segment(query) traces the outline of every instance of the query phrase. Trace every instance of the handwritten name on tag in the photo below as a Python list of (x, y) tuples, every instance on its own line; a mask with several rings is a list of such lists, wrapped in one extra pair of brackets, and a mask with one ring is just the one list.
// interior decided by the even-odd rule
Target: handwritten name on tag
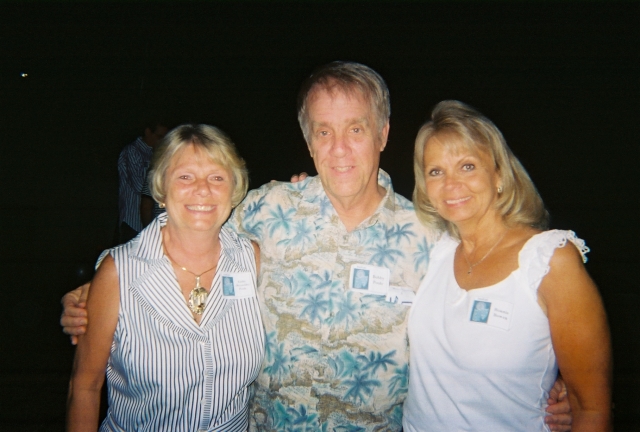
[(256, 296), (255, 285), (255, 281), (250, 272), (237, 272), (233, 273), (229, 272), (221, 272), (223, 297), (227, 298), (236, 299), (255, 297)]
[(381, 295), (387, 295), (389, 287), (390, 273), (388, 268), (357, 264), (352, 266), (350, 271), (349, 286), (350, 289), (366, 294)]
[(508, 302), (481, 298), (473, 301), (471, 305), (471, 309), (469, 315), (469, 319), (471, 322), (483, 324), (494, 327), (509, 330), (513, 311), (513, 304)]

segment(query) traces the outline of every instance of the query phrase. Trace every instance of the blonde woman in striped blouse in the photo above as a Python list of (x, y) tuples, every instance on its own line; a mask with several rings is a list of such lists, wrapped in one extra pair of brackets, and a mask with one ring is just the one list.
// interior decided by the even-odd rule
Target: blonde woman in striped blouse
[[(248, 183), (244, 162), (237, 154), (231, 141), (219, 129), (204, 125), (185, 125), (170, 131), (155, 156), (150, 181), (153, 197), (168, 211), (156, 219), (132, 241), (108, 251), (97, 272), (86, 304), (91, 320), (85, 335), (80, 337), (70, 384), (68, 407), (68, 431), (95, 431), (98, 427), (100, 391), (106, 374), (109, 391), (109, 407), (106, 418), (100, 427), (101, 431), (141, 430), (194, 431), (245, 431), (248, 425), (249, 386), (257, 376), (264, 356), (264, 334), (255, 292), (259, 252), (256, 246), (222, 226), (233, 208), (246, 194)], [(223, 281), (235, 289), (223, 292)]]

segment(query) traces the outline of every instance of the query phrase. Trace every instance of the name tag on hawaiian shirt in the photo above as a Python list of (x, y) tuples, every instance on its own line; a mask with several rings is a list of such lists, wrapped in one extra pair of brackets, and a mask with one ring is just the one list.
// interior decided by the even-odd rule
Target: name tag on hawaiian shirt
[(351, 266), (349, 284), (350, 289), (364, 294), (383, 295), (387, 295), (389, 288), (390, 272), (388, 268), (356, 264)]
[(469, 318), (471, 322), (489, 325), (490, 326), (500, 328), (509, 331), (514, 304), (502, 301), (497, 301), (481, 298), (473, 301), (470, 309)]
[(386, 300), (391, 303), (407, 305), (408, 306), (412, 305), (413, 302), (416, 295), (414, 291), (409, 288), (405, 288), (396, 286), (390, 286), (386, 296)]
[(225, 272), (221, 272), (222, 286), (223, 297), (230, 299), (237, 299), (255, 297), (256, 293), (255, 288), (255, 281), (250, 272), (239, 272), (235, 273)]

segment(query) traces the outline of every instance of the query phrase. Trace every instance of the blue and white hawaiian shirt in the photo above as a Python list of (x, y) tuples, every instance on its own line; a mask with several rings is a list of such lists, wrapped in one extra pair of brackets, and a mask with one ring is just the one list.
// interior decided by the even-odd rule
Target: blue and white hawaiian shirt
[(391, 285), (416, 291), (427, 267), (430, 249), (439, 235), (438, 231), (425, 229), (415, 215), (411, 202), (393, 192), (389, 176), (380, 169), (378, 181), (387, 191), (376, 212), (351, 232), (347, 231), (325, 193), (319, 177), (311, 177), (300, 183), (270, 183), (250, 192), (234, 212), (229, 222), (239, 233), (243, 233), (259, 244), (261, 249), (261, 268), (258, 292), (267, 337), (265, 361), (255, 387), (256, 392), (252, 404), (251, 430), (302, 431), (401, 431), (402, 404), (407, 392), (409, 355), (406, 331), (408, 306), (387, 302), (384, 296), (366, 295), (350, 289), (348, 282), (352, 264), (362, 264), (389, 268)]

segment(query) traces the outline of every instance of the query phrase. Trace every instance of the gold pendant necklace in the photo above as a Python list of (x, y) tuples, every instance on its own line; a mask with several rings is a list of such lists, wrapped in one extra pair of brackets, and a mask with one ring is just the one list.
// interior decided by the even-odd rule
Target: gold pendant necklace
[(463, 248), (462, 243), (460, 245), (462, 254), (469, 268), (467, 272), (467, 274), (471, 274), (473, 267), (477, 266), (478, 265), (485, 260), (506, 235), (507, 231), (505, 231), (501, 237), (498, 240), (489, 250), (480, 260), (473, 264), (470, 263), (465, 253)]
[(216, 268), (217, 264), (198, 275), (175, 262), (170, 256), (165, 247), (165, 252), (170, 262), (171, 262), (183, 270), (195, 276), (196, 282), (195, 280), (196, 286), (191, 291), (189, 295), (188, 304), (190, 309), (194, 314), (201, 315), (204, 311), (208, 294), (207, 290), (200, 285), (200, 277), (206, 273)]

